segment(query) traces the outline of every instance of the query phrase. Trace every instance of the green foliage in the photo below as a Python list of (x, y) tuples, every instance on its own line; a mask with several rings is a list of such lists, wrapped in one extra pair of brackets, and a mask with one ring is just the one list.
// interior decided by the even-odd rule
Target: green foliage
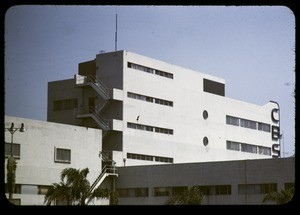
[(284, 190), (282, 190), (278, 192), (271, 192), (265, 195), (263, 199), (263, 202), (266, 202), (270, 201), (274, 202), (279, 205), (286, 204), (291, 201), (294, 195), (294, 187), (291, 187), (291, 188)]
[(65, 168), (61, 173), (61, 183), (53, 183), (52, 187), (48, 191), (45, 196), (44, 203), (50, 205), (57, 200), (65, 201), (69, 204), (86, 205), (94, 199), (107, 198), (111, 195), (108, 189), (104, 189), (99, 187), (92, 192), (90, 192), (91, 190), (90, 182), (86, 179), (89, 172), (88, 167), (82, 170), (71, 168)]
[(180, 194), (174, 196), (169, 199), (166, 204), (169, 205), (201, 205), (203, 200), (204, 196), (200, 190), (200, 189), (196, 187), (193, 187), (186, 190)]
[(12, 200), (12, 196), (14, 192), (15, 186), (15, 174), (17, 167), (17, 163), (13, 157), (9, 157), (7, 161), (7, 185), (9, 196), (9, 200)]

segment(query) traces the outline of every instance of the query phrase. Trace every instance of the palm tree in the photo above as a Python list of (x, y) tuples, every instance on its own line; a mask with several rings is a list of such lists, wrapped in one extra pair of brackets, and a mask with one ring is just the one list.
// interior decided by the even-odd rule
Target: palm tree
[(291, 188), (284, 190), (282, 189), (281, 191), (277, 192), (274, 191), (266, 194), (263, 199), (263, 202), (272, 201), (279, 205), (280, 204), (286, 204), (292, 200), (294, 193), (294, 187), (291, 187)]
[(73, 204), (82, 205), (86, 205), (94, 199), (103, 198), (107, 198), (113, 194), (108, 189), (104, 189), (99, 187), (91, 192), (91, 188), (90, 183), (86, 178), (88, 173), (89, 173), (89, 169), (87, 168), (81, 170), (72, 168), (65, 168), (61, 173), (61, 183), (53, 183), (51, 188), (47, 192), (44, 199), (45, 204), (50, 205), (57, 200), (63, 201), (67, 203), (68, 205)]
[(204, 196), (200, 189), (197, 187), (194, 187), (187, 189), (181, 193), (172, 197), (168, 200), (166, 204), (169, 205), (201, 205), (203, 200)]

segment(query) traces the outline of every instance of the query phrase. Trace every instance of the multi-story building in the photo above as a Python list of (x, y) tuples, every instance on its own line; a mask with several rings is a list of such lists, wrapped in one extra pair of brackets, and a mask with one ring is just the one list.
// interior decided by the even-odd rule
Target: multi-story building
[[(118, 193), (118, 205), (164, 205), (171, 197), (182, 192), (188, 188), (196, 186), (200, 188), (204, 196), (202, 204), (217, 205), (274, 204), (274, 202), (262, 202), (264, 195), (272, 191), (279, 191), (295, 185), (295, 158), (261, 159), (225, 161), (154, 165), (120, 166), (112, 172), (105, 172), (105, 168), (101, 168), (101, 158), (99, 154), (101, 147), (101, 130), (97, 129), (35, 120), (15, 117), (5, 116), (5, 128), (10, 129), (12, 123), (19, 128), (23, 122), (27, 132), (15, 132), (13, 138), (13, 145), (11, 145), (11, 135), (9, 131), (5, 130), (5, 158), (11, 157), (11, 147), (13, 146), (13, 156), (17, 159), (16, 184), (13, 199), (16, 204), (25, 205), (43, 205), (46, 192), (53, 183), (60, 183), (60, 172), (66, 168), (74, 168), (78, 169), (89, 168), (88, 181), (96, 187), (113, 189)], [(109, 204), (108, 198), (100, 200), (91, 203), (97, 205)], [(55, 202), (60, 205), (65, 202)], [(5, 174), (7, 173), (5, 161)], [(6, 181), (6, 175), (3, 180)]]
[(168, 163), (183, 163), (268, 158), (280, 156), (279, 145), (280, 138), (279, 123), (280, 114), (278, 103), (270, 101), (261, 106), (236, 100), (225, 96), (225, 81), (219, 78), (122, 50), (116, 52), (97, 54), (95, 60), (79, 63), (78, 72), (72, 79), (50, 82), (48, 84), (48, 121), (103, 129), (103, 135), (102, 155), (107, 155), (116, 162), (117, 166), (130, 165), (148, 165)]
[[(118, 196), (118, 205), (164, 205), (171, 197), (182, 192), (188, 188), (196, 186), (200, 188), (204, 196), (202, 204), (209, 205), (242, 205), (249, 204), (253, 205), (268, 204), (274, 204), (274, 202), (262, 202), (264, 195), (272, 191), (280, 191), (295, 185), (295, 158), (259, 159), (248, 160), (224, 161), (155, 165), (119, 166), (112, 172), (105, 172), (105, 168), (101, 168), (101, 158), (99, 154), (101, 147), (101, 130), (97, 129), (35, 120), (15, 117), (5, 116), (5, 157), (9, 158), (11, 154), (11, 146), (13, 154), (17, 161), (15, 192), (12, 197), (15, 204), (26, 205), (43, 205), (46, 192), (53, 183), (60, 183), (60, 172), (66, 168), (74, 168), (78, 169), (89, 168), (88, 179), (94, 188), (98, 186), (115, 190)], [(20, 127), (23, 122), (27, 132), (22, 133), (15, 131), (13, 138), (13, 145), (11, 145), (11, 135), (9, 131), (12, 122), (15, 127)], [(109, 199), (100, 199), (91, 203), (97, 205), (109, 205)], [(6, 165), (7, 159), (5, 159), (4, 173), (7, 174)], [(54, 204), (63, 204), (66, 202), (57, 202)], [(8, 195), (6, 190), (6, 199)]]

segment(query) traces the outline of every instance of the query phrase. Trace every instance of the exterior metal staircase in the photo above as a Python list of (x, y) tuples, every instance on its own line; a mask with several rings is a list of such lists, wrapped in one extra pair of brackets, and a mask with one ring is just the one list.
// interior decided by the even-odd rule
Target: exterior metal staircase
[(105, 131), (110, 130), (110, 121), (104, 118), (104, 116), (93, 107), (90, 107), (86, 109), (78, 109), (77, 116), (77, 118), (82, 118), (89, 117), (93, 118), (96, 123)]
[(111, 130), (110, 121), (110, 120), (105, 119), (105, 118), (101, 113), (101, 109), (102, 111), (107, 104), (108, 104), (111, 99), (110, 89), (102, 82), (94, 76), (92, 75), (88, 75), (90, 76), (82, 76), (80, 77), (84, 77), (84, 81), (76, 85), (79, 87), (88, 86), (90, 86), (105, 100), (103, 104), (100, 108), (96, 109), (95, 107), (91, 107), (79, 109), (78, 110), (76, 118), (83, 118), (90, 117), (99, 125), (102, 130), (106, 133), (106, 131)]
[[(99, 187), (106, 177), (111, 176), (118, 176), (118, 173), (117, 175), (116, 171), (114, 163), (113, 165), (105, 165), (102, 169), (101, 173), (96, 179), (91, 186), (90, 192), (92, 192), (97, 188)], [(112, 162), (114, 162), (113, 160)]]
[(103, 99), (107, 100), (111, 98), (110, 93), (110, 91), (108, 87), (102, 82), (94, 76), (90, 75), (88, 75), (86, 81), (85, 85), (90, 85)]

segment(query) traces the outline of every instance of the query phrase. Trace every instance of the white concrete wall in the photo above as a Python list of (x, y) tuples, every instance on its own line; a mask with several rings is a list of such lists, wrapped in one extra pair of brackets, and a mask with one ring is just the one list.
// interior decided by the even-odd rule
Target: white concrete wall
[[(180, 67), (147, 57), (124, 51), (124, 108), (123, 117), (124, 129), (123, 144), (125, 157), (127, 152), (141, 154), (162, 156), (174, 158), (174, 163), (246, 159), (270, 158), (271, 156), (226, 150), (226, 140), (234, 141), (268, 147), (272, 147), (273, 142), (271, 136), (271, 132), (267, 132), (229, 125), (226, 124), (226, 115), (230, 115), (273, 125), (271, 118), (271, 109), (278, 107), (273, 103), (267, 103), (266, 105), (260, 106), (213, 94), (209, 93), (203, 92), (203, 78), (219, 82), (224, 84), (226, 82), (222, 79)], [(140, 115), (138, 123), (148, 125), (173, 129), (175, 135), (169, 135), (127, 128), (127, 122), (137, 123), (136, 117)], [(172, 107), (166, 106), (134, 99), (127, 97), (127, 92), (131, 92), (157, 98), (173, 101), (175, 105)], [(129, 62), (171, 73), (174, 75), (174, 80), (134, 69), (127, 68), (127, 62)], [(146, 161), (127, 159), (127, 165), (151, 164), (151, 161)], [(206, 135), (210, 143), (206, 146), (203, 145), (203, 139)], [(204, 120), (202, 115), (204, 110), (208, 111), (208, 119)]]
[[(60, 173), (65, 168), (73, 168), (80, 169), (89, 168), (88, 178), (91, 184), (101, 172), (101, 158), (99, 157), (99, 153), (102, 149), (102, 131), (99, 129), (88, 128), (40, 121), (30, 119), (5, 116), (5, 128), (9, 128), (13, 121), (16, 128), (22, 124), (23, 122), (26, 128), (26, 132), (22, 133), (17, 131), (14, 135), (14, 143), (20, 144), (20, 159), (17, 159), (16, 184), (31, 185), (52, 185), (52, 183), (60, 182)], [(71, 149), (71, 164), (61, 163), (54, 162), (54, 148), (60, 148)], [(15, 193), (14, 198), (21, 197), (21, 205), (43, 204), (44, 199), (44, 195), (16, 194)], [(5, 131), (5, 142), (11, 143), (11, 135), (9, 131)]]

